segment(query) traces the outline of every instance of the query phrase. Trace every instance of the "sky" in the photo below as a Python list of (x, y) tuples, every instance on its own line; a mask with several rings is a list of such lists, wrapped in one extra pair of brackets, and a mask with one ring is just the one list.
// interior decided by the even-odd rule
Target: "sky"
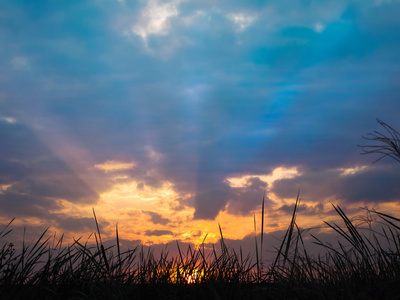
[(336, 216), (330, 203), (340, 205), (349, 215), (357, 215), (364, 206), (392, 213), (400, 213), (400, 164), (389, 158), (373, 163), (380, 156), (360, 155), (360, 145), (370, 144), (361, 137), (375, 130), (384, 132), (377, 118), (400, 130), (400, 17), (400, 1), (394, 0), (267, 0), (242, 1), (238, 0), (159, 0), (139, 1), (121, 0), (53, 1), (3, 0), (0, 5), (0, 222), (4, 226), (15, 216), (15, 229), (27, 228), (27, 236), (38, 236), (44, 228), (76, 238), (95, 231), (92, 208), (96, 211), (104, 239), (113, 239), (117, 222), (120, 236), (128, 246), (136, 244), (155, 245), (176, 241), (199, 245), (206, 235), (209, 243), (218, 241), (220, 224), (226, 238), (235, 241), (247, 241), (254, 233), (254, 216), (260, 232), (261, 204), (265, 196), (265, 232), (272, 235), (288, 227), (297, 194), (300, 188), (299, 226), (321, 228), (324, 220), (333, 220)]

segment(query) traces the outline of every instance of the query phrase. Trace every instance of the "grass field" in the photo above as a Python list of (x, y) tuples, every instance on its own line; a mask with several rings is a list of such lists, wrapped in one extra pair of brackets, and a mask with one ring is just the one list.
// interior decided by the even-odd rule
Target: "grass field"
[[(379, 230), (370, 229), (367, 234), (357, 229), (339, 206), (333, 206), (345, 225), (325, 223), (341, 237), (336, 245), (326, 243), (313, 235), (314, 243), (324, 248), (326, 255), (318, 256), (308, 254), (304, 243), (302, 231), (296, 222), (296, 212), (299, 205), (298, 196), (291, 221), (280, 245), (276, 250), (276, 258), (269, 266), (261, 265), (263, 249), (263, 232), (255, 238), (254, 253), (245, 254), (240, 250), (230, 249), (225, 243), (222, 230), (220, 234), (220, 245), (207, 252), (204, 247), (181, 249), (178, 244), (179, 253), (178, 257), (170, 257), (166, 251), (155, 257), (151, 250), (145, 251), (141, 246), (121, 252), (117, 228), (116, 233), (116, 246), (104, 248), (95, 213), (94, 218), (98, 231), (94, 235), (96, 243), (91, 246), (80, 238), (72, 244), (65, 247), (62, 236), (57, 242), (52, 241), (45, 231), (32, 245), (23, 243), (20, 250), (16, 250), (14, 245), (8, 242), (3, 245), (0, 251), (0, 299), (400, 299), (400, 219), (373, 210), (368, 212), (378, 218), (381, 226)], [(4, 240), (11, 231), (12, 220), (0, 233), (0, 237)]]

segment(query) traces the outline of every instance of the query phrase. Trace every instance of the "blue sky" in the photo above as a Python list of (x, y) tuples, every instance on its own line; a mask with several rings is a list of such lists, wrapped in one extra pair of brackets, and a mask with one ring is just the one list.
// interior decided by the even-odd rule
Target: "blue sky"
[[(361, 156), (356, 144), (365, 144), (361, 136), (381, 128), (376, 122), (377, 117), (399, 130), (400, 26), (400, 1), (391, 0), (335, 1), (192, 1), (188, 0), (156, 1), (103, 0), (81, 1), (7, 1), (0, 3), (0, 186), (1, 219), (3, 223), (15, 216), (21, 225), (43, 226), (49, 224), (62, 231), (83, 233), (92, 230), (91, 207), (96, 207), (102, 215), (105, 230), (119, 220), (133, 220), (147, 224), (128, 238), (155, 243), (178, 238), (192, 243), (195, 237), (204, 236), (206, 221), (216, 223), (224, 213), (226, 223), (229, 218), (251, 217), (260, 207), (262, 196), (266, 193), (272, 228), (281, 226), (300, 187), (305, 212), (322, 220), (331, 214), (330, 201), (353, 208), (365, 205), (398, 211), (400, 171), (394, 160), (386, 159), (377, 164), (371, 164), (377, 157)], [(281, 170), (280, 176), (268, 181), (274, 170)], [(166, 239), (142, 239), (147, 235)], [(241, 233), (230, 238), (242, 238), (247, 232)], [(241, 182), (235, 186), (231, 178)], [(130, 199), (129, 193), (139, 196)]]

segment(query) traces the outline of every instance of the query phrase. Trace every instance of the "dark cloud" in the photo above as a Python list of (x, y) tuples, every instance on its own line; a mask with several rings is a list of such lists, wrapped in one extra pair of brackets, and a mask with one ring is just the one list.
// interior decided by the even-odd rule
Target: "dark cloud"
[(63, 162), (58, 158), (36, 137), (34, 133), (25, 126), (20, 124), (6, 124), (0, 121), (0, 138), (2, 141), (2, 146), (0, 149), (0, 164), (2, 167), (0, 173), (0, 184), (4, 185), (8, 185), (7, 189), (0, 194), (0, 200), (5, 207), (2, 211), (13, 216), (23, 215), (28, 216), (44, 217), (49, 209), (55, 209), (59, 208), (55, 201), (60, 199), (77, 203), (96, 203), (98, 196), (96, 192), (84, 182)]
[[(230, 197), (228, 208), (228, 212), (234, 214), (239, 214), (246, 215), (257, 207), (261, 205), (265, 192), (267, 189), (267, 183), (262, 181), (259, 178), (256, 177), (248, 179), (246, 186), (241, 188), (232, 188), (231, 199)], [(264, 202), (265, 200), (265, 206), (267, 207), (272, 203), (269, 198), (265, 195)]]
[(177, 198), (175, 202), (170, 203), (169, 208), (174, 211), (181, 211), (187, 209), (189, 204), (189, 201), (192, 201), (193, 203), (193, 199), (189, 199), (185, 200), (181, 198)]
[[(326, 215), (328, 212), (324, 210), (324, 206), (323, 203), (319, 203), (315, 205), (300, 204), (297, 208), (296, 210), (299, 214), (306, 215), (310, 215), (314, 216), (319, 215)], [(284, 205), (277, 209), (280, 211), (282, 211), (288, 214), (293, 214), (295, 204), (291, 204), (293, 205)], [(332, 211), (332, 210), (333, 209), (329, 210)]]
[(400, 198), (400, 187), (398, 183), (400, 182), (400, 174), (397, 166), (389, 168), (378, 168), (374, 170), (359, 173), (349, 177), (348, 179), (341, 181), (337, 194), (339, 198), (343, 198), (351, 202), (355, 202), (360, 201), (376, 203), (377, 202), (397, 202)]
[(171, 231), (167, 230), (147, 230), (146, 232), (145, 230), (145, 235), (148, 236), (158, 236), (169, 235), (173, 235), (173, 233)]
[(293, 197), (293, 193), (296, 188), (300, 188), (302, 197), (308, 200), (316, 201), (320, 201), (328, 197), (332, 197), (345, 200), (349, 202), (363, 202), (367, 203), (392, 202), (399, 200), (400, 188), (398, 184), (400, 180), (400, 175), (396, 167), (397, 166), (385, 165), (379, 166), (371, 166), (354, 174), (344, 175), (342, 170), (337, 169), (317, 170), (313, 170), (306, 168), (300, 169), (303, 175), (290, 179), (283, 179), (275, 182), (271, 190), (279, 197), (284, 198)]
[(14, 217), (23, 216), (27, 217), (29, 216), (33, 216), (41, 218), (46, 218), (50, 209), (58, 209), (60, 208), (53, 199), (44, 198), (33, 195), (16, 192), (8, 191), (8, 190), (0, 194), (0, 201), (2, 209), (2, 213), (5, 217), (9, 217), (10, 219)]
[(154, 212), (148, 211), (144, 211), (142, 212), (150, 216), (150, 221), (155, 224), (166, 225), (171, 222), (170, 221), (170, 220), (166, 218), (164, 218), (159, 214)]
[(222, 182), (222, 178), (217, 178), (214, 176), (209, 176), (213, 178), (203, 178), (203, 180), (199, 180), (198, 183), (196, 192), (195, 207), (196, 210), (194, 215), (195, 219), (214, 219), (218, 215), (219, 211), (223, 209), (229, 198), (231, 191), (229, 185), (226, 183)]
[[(71, 233), (76, 232), (96, 232), (96, 226), (94, 218), (78, 217), (71, 217), (67, 215), (63, 214), (52, 214), (47, 217), (50, 219), (52, 219), (56, 226), (62, 230), (62, 232), (67, 232)], [(100, 231), (111, 224), (103, 219), (99, 224)]]

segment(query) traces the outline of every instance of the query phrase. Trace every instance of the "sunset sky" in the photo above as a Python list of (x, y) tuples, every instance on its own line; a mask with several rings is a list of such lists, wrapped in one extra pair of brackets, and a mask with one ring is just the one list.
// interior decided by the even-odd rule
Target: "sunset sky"
[(369, 132), (385, 130), (376, 122), (377, 118), (400, 130), (400, 0), (328, 0), (324, 1), (270, 0), (241, 1), (237, 0), (158, 0), (141, 1), (119, 0), (58, 1), (2, 0), (0, 7), (0, 222), (4, 226), (15, 216), (14, 228), (27, 227), (27, 236), (37, 236), (44, 228), (73, 237), (86, 236), (95, 230), (92, 208), (96, 211), (104, 239), (114, 238), (117, 221), (120, 235), (129, 246), (140, 243), (148, 245), (178, 241), (199, 244), (208, 232), (207, 242), (217, 242), (219, 235), (218, 222), (228, 240), (247, 240), (254, 232), (254, 214), (260, 231), (261, 203), (265, 192), (265, 232), (272, 234), (288, 227), (296, 196), (299, 189), (302, 206), (299, 212), (298, 225), (304, 228), (323, 225), (322, 221), (336, 218), (330, 203), (338, 204), (350, 214), (362, 213), (361, 207), (366, 206), (395, 214), (400, 212), (400, 164), (388, 158), (373, 164), (379, 156), (361, 155), (358, 145), (369, 144), (361, 137)]

